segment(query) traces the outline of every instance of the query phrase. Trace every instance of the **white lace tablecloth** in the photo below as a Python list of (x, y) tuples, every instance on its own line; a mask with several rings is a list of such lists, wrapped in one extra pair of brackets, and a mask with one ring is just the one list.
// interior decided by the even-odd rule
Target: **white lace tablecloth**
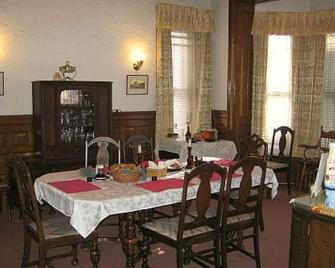
[[(135, 183), (120, 183), (109, 179), (102, 181), (93, 181), (92, 183), (102, 189), (92, 191), (68, 194), (48, 184), (50, 182), (61, 181), (80, 178), (79, 170), (70, 171), (54, 173), (50, 173), (37, 178), (34, 184), (37, 200), (41, 203), (45, 201), (57, 210), (70, 217), (70, 223), (83, 237), (87, 237), (99, 224), (102, 220), (111, 215), (137, 211), (173, 204), (181, 201), (182, 188), (166, 190), (159, 192), (152, 192), (136, 186)], [(272, 193), (272, 199), (277, 195), (278, 182), (273, 170), (267, 168), (266, 178), (265, 183), (271, 183)], [(260, 178), (260, 169), (255, 169), (253, 175), (253, 185), (259, 184)], [(188, 198), (191, 199), (195, 198), (197, 185), (189, 187)], [(211, 184), (213, 194), (219, 191), (219, 182), (214, 180)], [(232, 188), (238, 188), (240, 183), (240, 178), (232, 178)], [(183, 171), (165, 177), (183, 177)]]
[[(209, 156), (232, 160), (236, 156), (237, 152), (235, 144), (233, 141), (225, 140), (219, 140), (214, 142), (207, 142), (203, 141), (192, 143), (192, 154), (195, 158), (196, 155), (199, 158)], [(187, 143), (183, 140), (178, 140), (166, 138), (166, 139), (161, 140), (155, 149), (155, 152), (158, 157), (160, 151), (165, 151), (178, 154), (181, 162), (187, 161)]]

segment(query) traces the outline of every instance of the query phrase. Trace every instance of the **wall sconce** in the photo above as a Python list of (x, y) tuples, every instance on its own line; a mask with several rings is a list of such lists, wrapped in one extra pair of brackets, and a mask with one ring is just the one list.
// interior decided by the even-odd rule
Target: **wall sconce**
[(140, 70), (140, 69), (142, 66), (144, 62), (143, 60), (139, 60), (133, 63), (133, 67), (136, 71)]
[(140, 70), (143, 65), (145, 56), (143, 52), (142, 51), (138, 49), (134, 49), (132, 54), (134, 55), (132, 55), (133, 61), (133, 66), (134, 70), (138, 71), (139, 70)]

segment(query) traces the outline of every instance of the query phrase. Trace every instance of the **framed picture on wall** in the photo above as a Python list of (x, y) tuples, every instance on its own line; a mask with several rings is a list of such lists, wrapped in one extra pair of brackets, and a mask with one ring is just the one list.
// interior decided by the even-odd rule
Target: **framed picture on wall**
[(0, 72), (0, 96), (4, 96), (4, 72)]
[(127, 81), (126, 94), (129, 95), (147, 95), (148, 93), (148, 84), (149, 80), (148, 75), (127, 75)]

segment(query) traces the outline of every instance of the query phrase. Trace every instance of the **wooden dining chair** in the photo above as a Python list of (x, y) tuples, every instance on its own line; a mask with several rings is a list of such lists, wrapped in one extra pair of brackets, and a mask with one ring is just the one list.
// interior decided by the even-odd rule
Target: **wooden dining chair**
[(312, 183), (316, 176), (317, 169), (319, 164), (321, 152), (327, 152), (329, 148), (329, 143), (335, 142), (335, 131), (331, 130), (332, 131), (327, 131), (323, 130), (323, 126), (321, 126), (320, 135), (319, 139), (315, 145), (299, 144), (298, 146), (303, 149), (302, 169), (300, 175), (297, 192), (300, 192), (304, 185), (308, 185)]
[[(100, 255), (97, 242), (97, 234), (94, 230), (88, 237), (84, 238), (70, 225), (68, 217), (62, 216), (54, 217), (46, 220), (42, 220), (41, 214), (36, 197), (30, 172), (25, 162), (20, 157), (16, 157), (14, 161), (14, 168), (19, 197), (24, 228), (24, 246), (21, 267), (25, 267), (33, 265), (38, 265), (39, 268), (43, 268), (47, 265), (50, 267), (54, 267), (50, 261), (60, 258), (72, 256), (72, 264), (78, 263), (77, 252), (77, 244), (92, 241), (91, 258), (94, 267), (98, 267)], [(72, 248), (70, 252), (63, 253), (53, 256), (47, 257), (47, 252), (49, 249), (64, 246), (71, 246)], [(38, 260), (33, 261), (29, 261), (31, 244), (32, 239), (37, 243), (39, 252), (38, 255)]]
[(116, 141), (109, 137), (100, 136), (102, 137), (97, 137), (90, 140), (91, 141), (86, 141), (85, 146), (85, 167), (89, 166), (88, 165), (89, 157), (89, 149), (92, 145), (97, 144), (98, 146), (98, 150), (96, 158), (96, 162), (97, 164), (102, 162), (106, 164), (104, 165), (109, 165), (110, 160), (109, 157), (108, 146), (111, 145), (115, 147), (116, 147), (118, 153), (118, 157), (117, 159), (118, 163), (121, 163), (121, 146), (120, 141)]
[(291, 169), (291, 163), (292, 155), (294, 140), (295, 131), (289, 127), (285, 126), (281, 126), (274, 129), (273, 132), (271, 147), (270, 152), (267, 163), (267, 167), (273, 170), (276, 174), (285, 172), (286, 176), (288, 191), (289, 195), (291, 192), (291, 175), (290, 177)]
[(267, 159), (268, 149), (268, 145), (261, 137), (256, 134), (252, 134), (251, 136), (248, 136), (243, 139), (242, 140), (238, 147), (238, 152), (235, 158), (235, 160), (237, 160), (242, 159), (246, 157), (253, 156), (261, 158), (265, 160)]
[[(227, 253), (234, 251), (239, 251), (255, 260), (257, 268), (261, 267), (259, 247), (259, 232), (261, 216), (264, 185), (266, 170), (266, 161), (260, 158), (254, 157), (248, 157), (238, 161), (229, 167), (228, 176), (227, 180), (230, 181), (235, 173), (242, 174), (242, 177), (239, 188), (237, 192), (238, 196), (230, 201), (230, 206), (224, 208), (221, 226), (221, 250), (223, 267), (227, 268)], [(253, 192), (252, 183), (252, 173), (254, 169), (260, 169), (261, 173), (260, 182), (257, 193)], [(254, 252), (247, 251), (246, 247), (243, 245), (243, 241), (252, 238), (253, 240), (253, 244)]]
[[(122, 142), (123, 152), (123, 158), (125, 163), (138, 163), (139, 161), (146, 160), (155, 160), (152, 138), (150, 138), (144, 135), (138, 134), (135, 135), (131, 136)], [(141, 145), (141, 153), (139, 155), (138, 153), (138, 145)], [(142, 159), (138, 159), (138, 154), (141, 158)]]
[[(251, 136), (246, 136), (241, 142), (238, 149), (238, 153), (235, 160), (240, 160), (249, 157), (256, 157), (262, 159), (266, 161), (268, 152), (268, 144), (260, 137), (256, 134), (252, 134)], [(259, 190), (259, 186), (255, 186), (251, 191), (250, 198), (252, 200), (257, 199)], [(260, 227), (261, 231), (265, 231), (264, 217), (261, 208), (260, 215)], [(232, 189), (230, 196), (230, 200), (238, 199), (238, 190)], [(267, 196), (269, 199), (271, 195), (270, 189), (268, 189)]]
[(0, 182), (0, 213), (2, 210), (2, 205), (3, 197), (6, 197), (7, 201), (7, 210), (8, 220), (10, 221), (12, 220), (11, 209), (11, 205), (10, 190), (9, 185), (6, 183)]
[[(151, 240), (162, 242), (176, 249), (177, 252), (176, 257), (177, 268), (183, 267), (183, 263), (189, 261), (193, 261), (199, 264), (203, 267), (209, 267), (210, 263), (216, 267), (220, 267), (219, 242), (219, 235), (220, 223), (223, 209), (222, 208), (223, 204), (228, 205), (228, 196), (224, 194), (224, 187), (226, 183), (229, 187), (231, 182), (226, 181), (226, 170), (215, 164), (211, 163), (206, 163), (197, 167), (190, 172), (185, 172), (181, 201), (181, 209), (179, 217), (157, 219), (142, 225), (143, 241), (143, 259), (142, 268), (149, 267), (148, 260)], [(210, 181), (213, 173), (219, 174), (221, 184), (219, 197), (217, 202), (213, 200), (213, 204), (211, 204), (211, 187)], [(196, 197), (194, 201), (195, 210), (188, 210), (187, 193), (193, 190), (191, 184), (197, 181), (200, 183), (196, 191)], [(192, 246), (196, 244), (201, 244), (209, 241), (213, 241), (213, 247), (201, 250), (197, 252), (192, 250)], [(216, 212), (209, 217), (207, 213), (211, 205), (211, 209), (215, 208)], [(207, 254), (214, 255), (214, 259), (206, 258)]]

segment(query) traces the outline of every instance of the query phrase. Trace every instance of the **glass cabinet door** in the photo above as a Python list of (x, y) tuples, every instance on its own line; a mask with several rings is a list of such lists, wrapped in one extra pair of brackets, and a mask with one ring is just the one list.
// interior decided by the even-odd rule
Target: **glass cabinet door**
[(60, 129), (59, 127), (60, 135), (60, 141), (67, 144), (72, 143), (78, 143), (83, 142), (87, 139), (88, 140), (94, 137), (94, 131), (95, 101), (96, 97), (94, 92), (96, 91), (71, 89), (61, 90), (60, 97), (60, 110), (59, 119)]

